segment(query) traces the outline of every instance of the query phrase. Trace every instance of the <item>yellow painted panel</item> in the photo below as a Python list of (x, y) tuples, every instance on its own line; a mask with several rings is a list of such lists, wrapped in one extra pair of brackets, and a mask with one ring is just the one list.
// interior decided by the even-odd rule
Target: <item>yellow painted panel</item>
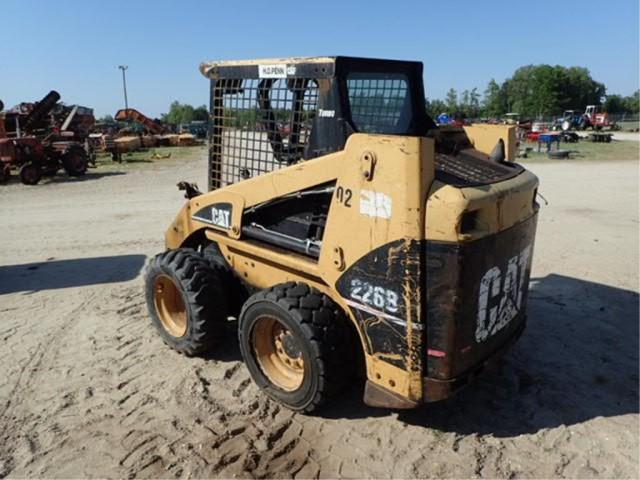
[(505, 143), (505, 148), (506, 160), (512, 162), (516, 160), (517, 146), (516, 131), (517, 127), (508, 125), (501, 125), (477, 124), (476, 125), (466, 126), (464, 128), (467, 135), (476, 149), (488, 155), (490, 154), (501, 137)]

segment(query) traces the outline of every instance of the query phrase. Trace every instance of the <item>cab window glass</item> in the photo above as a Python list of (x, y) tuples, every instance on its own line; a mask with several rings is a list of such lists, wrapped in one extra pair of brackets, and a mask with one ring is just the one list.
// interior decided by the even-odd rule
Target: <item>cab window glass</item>
[(407, 133), (411, 122), (411, 102), (408, 78), (405, 74), (397, 73), (380, 73), (352, 72), (347, 75), (347, 86), (352, 120), (356, 129), (361, 132), (369, 133), (398, 134)]

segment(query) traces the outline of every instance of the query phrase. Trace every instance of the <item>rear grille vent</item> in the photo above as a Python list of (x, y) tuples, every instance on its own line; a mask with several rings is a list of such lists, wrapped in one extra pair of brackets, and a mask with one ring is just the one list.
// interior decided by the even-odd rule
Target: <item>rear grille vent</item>
[(453, 186), (462, 187), (495, 183), (514, 177), (523, 171), (522, 167), (516, 164), (501, 164), (463, 152), (456, 155), (447, 155), (440, 153), (436, 153), (435, 160), (436, 179)]

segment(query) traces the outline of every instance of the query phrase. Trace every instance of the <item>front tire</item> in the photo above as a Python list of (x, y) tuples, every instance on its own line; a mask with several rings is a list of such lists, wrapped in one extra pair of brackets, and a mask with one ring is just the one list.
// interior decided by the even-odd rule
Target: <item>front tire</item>
[(190, 356), (207, 352), (221, 339), (225, 322), (228, 316), (227, 295), (224, 289), (223, 278), (220, 271), (212, 266), (198, 253), (189, 249), (175, 249), (160, 254), (153, 258), (147, 267), (145, 278), (146, 301), (152, 322), (165, 342), (173, 349)]
[(321, 406), (331, 396), (339, 391), (350, 377), (354, 366), (354, 339), (343, 311), (326, 295), (302, 283), (289, 282), (258, 292), (248, 299), (241, 312), (239, 322), (239, 344), (244, 361), (254, 381), (268, 396), (295, 411), (311, 412)]
[(42, 177), (42, 171), (39, 165), (32, 162), (23, 164), (19, 171), (19, 175), (22, 183), (26, 185), (34, 185), (38, 184)]
[(62, 163), (67, 175), (76, 177), (84, 175), (88, 168), (88, 157), (84, 149), (77, 145), (72, 145), (69, 149), (62, 157)]
[(5, 164), (5, 165), (0, 164), (0, 183), (5, 184), (3, 183), (7, 183), (10, 179), (11, 175), (11, 168), (9, 164)]

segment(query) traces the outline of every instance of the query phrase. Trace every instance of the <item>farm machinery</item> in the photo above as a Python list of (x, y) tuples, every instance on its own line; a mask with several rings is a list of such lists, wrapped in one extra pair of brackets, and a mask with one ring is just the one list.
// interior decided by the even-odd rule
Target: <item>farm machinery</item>
[(608, 113), (600, 111), (600, 107), (596, 105), (588, 105), (583, 116), (584, 120), (584, 129), (591, 128), (595, 130), (607, 129), (616, 130), (617, 126), (614, 121), (610, 120)]
[(175, 130), (175, 125), (167, 124), (158, 119), (152, 119), (135, 109), (130, 108), (128, 109), (122, 109), (117, 112), (114, 118), (120, 122), (134, 122), (141, 126), (149, 135), (147, 142), (142, 141), (141, 147), (150, 146), (189, 146), (197, 143), (194, 135), (190, 133), (184, 133), (176, 134), (172, 132)]
[(579, 112), (575, 110), (565, 110), (562, 117), (558, 118), (552, 128), (554, 130), (560, 130), (564, 131), (575, 130), (584, 130), (586, 127), (586, 121), (584, 115)]
[(6, 182), (10, 177), (13, 169), (18, 169), (20, 180), (27, 185), (35, 185), (45, 176), (52, 176), (63, 168), (69, 176), (81, 176), (86, 172), (90, 159), (90, 155), (84, 142), (93, 123), (92, 110), (77, 106), (70, 107), (57, 104), (61, 96), (55, 91), (51, 91), (39, 102), (32, 104), (22, 104), (0, 117), (1, 128), (0, 133), (0, 181)]
[(117, 111), (114, 119), (121, 122), (132, 121), (142, 125), (150, 134), (162, 134), (166, 132), (167, 128), (160, 120), (154, 120), (148, 117), (137, 110), (132, 108), (125, 109), (122, 109)]
[(553, 130), (560, 130), (564, 131), (575, 130), (586, 130), (590, 128), (594, 130), (610, 129), (617, 130), (617, 125), (611, 120), (606, 112), (600, 112), (600, 107), (596, 105), (590, 105), (586, 107), (584, 114), (574, 110), (565, 110), (562, 117), (558, 118), (553, 126)]
[[(122, 154), (152, 147), (191, 146), (201, 144), (192, 133), (172, 133), (176, 130), (175, 125), (166, 123), (158, 119), (151, 119), (138, 110), (131, 108), (117, 110), (114, 119), (117, 123), (109, 125), (101, 125), (103, 132), (95, 132), (90, 135), (90, 140), (96, 150), (110, 153), (114, 161), (122, 162)], [(207, 125), (204, 121), (203, 127), (206, 134)]]
[(151, 322), (169, 347), (186, 355), (199, 355), (231, 340), (224, 333), (235, 329), (243, 359), (254, 381), (266, 395), (295, 411), (312, 412), (357, 378), (364, 378), (363, 397), (367, 405), (391, 408), (412, 408), (451, 396), (497, 360), (519, 338), (525, 328), (527, 297), (538, 211), (536, 196), (539, 179), (515, 162), (515, 125), (437, 126), (425, 111), (422, 63), (338, 56), (203, 63), (200, 69), (210, 83), (208, 192), (185, 182), (178, 184), (188, 198), (165, 233), (165, 250), (150, 261), (145, 274), (145, 294)]

